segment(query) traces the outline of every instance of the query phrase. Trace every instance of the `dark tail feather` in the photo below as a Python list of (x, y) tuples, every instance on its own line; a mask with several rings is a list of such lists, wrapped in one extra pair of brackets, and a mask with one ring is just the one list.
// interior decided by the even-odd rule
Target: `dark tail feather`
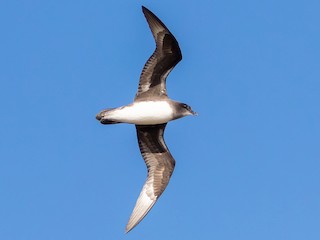
[(107, 118), (104, 118), (107, 113), (108, 112), (114, 109), (115, 108), (109, 108), (111, 109), (106, 109), (97, 114), (96, 117), (97, 120), (100, 121), (101, 124), (116, 124), (121, 122), (118, 122), (106, 119)]
[(104, 119), (100, 120), (101, 125), (102, 124), (107, 124), (105, 125), (110, 124), (116, 124), (121, 122), (112, 121), (105, 119)]

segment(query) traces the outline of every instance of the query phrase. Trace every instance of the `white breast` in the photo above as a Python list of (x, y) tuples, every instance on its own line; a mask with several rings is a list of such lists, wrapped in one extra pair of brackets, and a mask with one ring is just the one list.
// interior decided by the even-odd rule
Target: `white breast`
[(168, 122), (168, 121), (172, 120), (173, 116), (173, 112), (171, 106), (165, 101), (147, 101), (145, 102), (137, 102), (127, 106), (120, 108), (116, 109), (108, 114), (108, 119), (115, 121), (143, 125), (159, 124)]

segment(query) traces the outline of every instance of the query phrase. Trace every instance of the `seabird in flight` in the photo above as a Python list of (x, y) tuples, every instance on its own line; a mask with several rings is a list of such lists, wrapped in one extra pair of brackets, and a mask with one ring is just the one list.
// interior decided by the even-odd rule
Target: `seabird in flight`
[(146, 8), (142, 6), (142, 10), (148, 23), (156, 43), (156, 49), (145, 64), (141, 74), (138, 90), (133, 103), (121, 107), (108, 109), (102, 111), (95, 117), (103, 124), (128, 123), (135, 124), (137, 133), (138, 142), (141, 154), (147, 166), (148, 174), (146, 181), (139, 196), (130, 218), (126, 227), (126, 232), (132, 230), (147, 214), (156, 202), (167, 186), (174, 169), (175, 161), (167, 147), (164, 141), (163, 136), (166, 124), (170, 121), (190, 115), (196, 115), (188, 105), (169, 99), (166, 88), (166, 78), (174, 67), (182, 58), (181, 52), (177, 41), (168, 29), (159, 18)]

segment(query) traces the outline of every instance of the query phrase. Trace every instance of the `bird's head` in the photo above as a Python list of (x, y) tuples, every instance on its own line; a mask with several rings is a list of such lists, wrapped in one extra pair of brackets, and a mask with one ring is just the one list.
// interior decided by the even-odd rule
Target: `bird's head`
[(180, 109), (179, 113), (180, 112), (183, 116), (195, 115), (199, 115), (197, 113), (192, 110), (190, 106), (184, 103), (179, 103)]

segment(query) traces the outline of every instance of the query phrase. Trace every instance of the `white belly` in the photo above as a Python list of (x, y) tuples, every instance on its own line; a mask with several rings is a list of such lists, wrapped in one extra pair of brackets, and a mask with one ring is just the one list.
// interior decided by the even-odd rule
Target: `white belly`
[(165, 123), (173, 119), (173, 113), (171, 108), (169, 104), (165, 101), (148, 101), (146, 102), (137, 102), (127, 106), (121, 108), (115, 109), (108, 114), (108, 119), (115, 121), (120, 122), (130, 123), (140, 125), (148, 125)]

